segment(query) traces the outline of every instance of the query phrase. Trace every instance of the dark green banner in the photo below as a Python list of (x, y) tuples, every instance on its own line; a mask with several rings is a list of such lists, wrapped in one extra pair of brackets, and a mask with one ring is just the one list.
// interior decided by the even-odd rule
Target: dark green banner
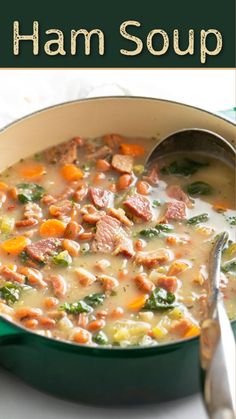
[(52, 0), (39, 2), (19, 1), (5, 2), (0, 17), (0, 67), (110, 67), (202, 67), (235, 67), (235, 0), (221, 1), (217, 0), (179, 1), (171, 0), (127, 1), (76, 1), (72, 0), (61, 2)]

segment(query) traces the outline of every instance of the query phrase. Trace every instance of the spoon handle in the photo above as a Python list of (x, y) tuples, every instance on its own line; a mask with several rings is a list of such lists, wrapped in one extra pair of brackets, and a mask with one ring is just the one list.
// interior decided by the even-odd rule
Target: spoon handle
[(235, 408), (236, 398), (236, 361), (235, 342), (234, 337), (228, 317), (225, 309), (222, 295), (220, 291), (220, 272), (221, 252), (227, 239), (227, 234), (222, 233), (214, 244), (210, 258), (209, 281), (209, 294), (207, 312), (202, 325), (200, 340), (200, 348), (201, 364), (203, 375), (203, 389), (206, 406), (210, 419), (236, 419), (236, 412)]
[(203, 321), (201, 343), (204, 339), (204, 342), (201, 346), (207, 362), (205, 372), (204, 393), (205, 401), (210, 418), (215, 419), (236, 419), (235, 410), (236, 389), (235, 384), (236, 369), (235, 356), (235, 342), (231, 327), (222, 300), (217, 305), (215, 320)]

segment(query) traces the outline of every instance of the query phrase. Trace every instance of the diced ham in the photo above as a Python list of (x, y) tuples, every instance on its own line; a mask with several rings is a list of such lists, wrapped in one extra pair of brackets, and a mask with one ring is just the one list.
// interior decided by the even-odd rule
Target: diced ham
[(96, 151), (92, 153), (87, 155), (87, 157), (89, 160), (93, 159), (97, 160), (96, 159), (104, 158), (108, 155), (112, 153), (112, 152), (111, 148), (107, 146), (103, 146)]
[(114, 254), (122, 254), (125, 256), (129, 257), (133, 257), (135, 253), (133, 247), (133, 243), (131, 239), (123, 232), (121, 230), (121, 233), (116, 236), (115, 241), (115, 249), (113, 253)]
[(45, 156), (47, 161), (52, 164), (59, 163), (64, 164), (68, 164), (76, 162), (77, 158), (77, 147), (82, 145), (80, 137), (77, 137), (56, 146), (54, 146), (49, 149), (45, 151)]
[(112, 167), (119, 172), (124, 173), (131, 173), (133, 168), (133, 157), (129, 155), (115, 154), (112, 159)]
[(131, 227), (133, 224), (133, 222), (125, 215), (125, 211), (121, 208), (116, 209), (114, 208), (109, 208), (107, 212), (107, 214), (115, 218), (125, 225), (129, 227)]
[(134, 253), (132, 240), (128, 237), (126, 233), (121, 226), (120, 221), (108, 215), (105, 215), (97, 222), (96, 227), (96, 232), (94, 240), (92, 244), (92, 251), (105, 253), (124, 254), (125, 256), (132, 257)]
[(150, 183), (150, 184), (154, 185), (154, 186), (158, 184), (159, 180), (159, 173), (158, 166), (156, 165), (154, 165), (149, 171), (147, 175), (142, 177), (144, 178), (143, 179)]
[(175, 201), (177, 202), (168, 202), (167, 205), (167, 209), (165, 215), (166, 220), (180, 220), (180, 221), (186, 218), (186, 206), (184, 202), (180, 201)]
[(183, 202), (188, 206), (186, 207), (190, 208), (193, 206), (193, 203), (189, 196), (181, 189), (179, 185), (172, 185), (168, 187), (166, 191), (168, 196), (177, 200), (178, 201)]
[(161, 275), (157, 280), (157, 286), (163, 288), (167, 291), (173, 293), (176, 291), (177, 287), (177, 279), (175, 276), (171, 276)]
[(96, 276), (87, 270), (81, 267), (77, 268), (76, 267), (75, 272), (77, 277), (81, 285), (86, 287), (87, 286), (91, 285), (92, 283), (96, 281)]
[(100, 208), (106, 208), (111, 200), (113, 195), (112, 192), (96, 187), (93, 187), (89, 188), (90, 197), (94, 205)]
[(126, 199), (123, 204), (133, 215), (147, 221), (151, 220), (152, 216), (151, 208), (150, 206), (150, 202), (146, 197), (136, 194), (131, 196)]
[(151, 251), (138, 252), (136, 256), (136, 263), (139, 264), (145, 265), (146, 267), (151, 268), (158, 265), (167, 263), (168, 262), (173, 258), (172, 252), (164, 248), (159, 248), (159, 249)]
[(96, 227), (96, 231), (95, 238), (92, 244), (92, 251), (96, 252), (111, 253), (114, 251), (115, 243), (115, 238), (117, 235), (121, 227), (121, 222), (108, 215), (105, 215), (97, 222)]
[(46, 239), (43, 239), (31, 244), (27, 246), (26, 247), (26, 251), (29, 257), (39, 262), (44, 262), (47, 256), (48, 256), (52, 255), (60, 249), (61, 245), (61, 240), (56, 238), (50, 238)]

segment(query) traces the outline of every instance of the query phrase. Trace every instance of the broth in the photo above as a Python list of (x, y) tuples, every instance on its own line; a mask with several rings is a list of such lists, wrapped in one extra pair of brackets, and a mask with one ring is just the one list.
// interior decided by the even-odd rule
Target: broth
[(0, 198), (2, 205), (0, 210), (1, 248), (0, 289), (0, 311), (2, 315), (40, 334), (57, 339), (95, 346), (141, 346), (154, 345), (198, 335), (207, 295), (208, 260), (214, 237), (221, 231), (228, 231), (230, 239), (223, 253), (221, 286), (227, 311), (230, 319), (236, 319), (236, 301), (235, 258), (236, 254), (235, 233), (236, 214), (235, 207), (235, 179), (233, 169), (221, 161), (209, 156), (180, 154), (160, 159), (147, 173), (143, 165), (146, 156), (153, 144), (151, 139), (129, 139), (116, 135), (107, 135), (101, 138), (83, 140), (78, 137), (63, 144), (21, 161), (9, 168), (0, 175)]

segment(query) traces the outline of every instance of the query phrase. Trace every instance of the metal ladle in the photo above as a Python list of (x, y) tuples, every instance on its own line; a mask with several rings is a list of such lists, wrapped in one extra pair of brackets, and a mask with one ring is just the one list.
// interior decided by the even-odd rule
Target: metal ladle
[(194, 128), (192, 129), (185, 129), (174, 132), (169, 135), (156, 144), (146, 158), (146, 167), (150, 166), (154, 161), (169, 154), (182, 153), (182, 152), (195, 153), (202, 153), (210, 155), (225, 161), (230, 165), (235, 167), (235, 158), (236, 152), (232, 145), (225, 139), (219, 135), (207, 130)]
[[(224, 231), (218, 237), (213, 245), (209, 261), (209, 278), (208, 282), (209, 288), (207, 305), (205, 315), (201, 325), (200, 346), (200, 360), (201, 368), (204, 400), (210, 419), (236, 419), (236, 389), (235, 385), (236, 377), (235, 346), (235, 341), (231, 326), (224, 305), (223, 298), (220, 288), (220, 274), (221, 254), (224, 246), (228, 238), (228, 234)], [(158, 143), (149, 154), (146, 160), (146, 167), (150, 167), (155, 161), (168, 155), (175, 155), (186, 151), (188, 154), (201, 153), (207, 154), (223, 160), (235, 168), (235, 149), (224, 138), (210, 131), (201, 129), (185, 129), (171, 134)]]

